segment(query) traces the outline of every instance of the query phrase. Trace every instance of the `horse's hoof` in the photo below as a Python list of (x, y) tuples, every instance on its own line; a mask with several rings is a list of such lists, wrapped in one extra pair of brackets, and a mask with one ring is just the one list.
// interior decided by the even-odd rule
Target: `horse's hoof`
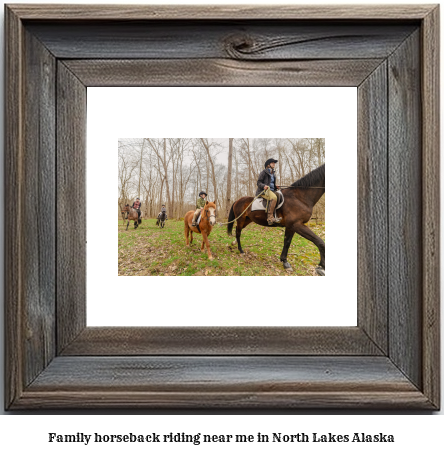
[(293, 270), (290, 264), (286, 261), (284, 261), (283, 264), (284, 268), (289, 271), (292, 271)]
[(316, 273), (320, 276), (325, 276), (325, 269), (321, 267), (317, 267), (316, 269)]
[(236, 245), (236, 241), (237, 242), (235, 239), (234, 242), (233, 240), (231, 244), (233, 245)]

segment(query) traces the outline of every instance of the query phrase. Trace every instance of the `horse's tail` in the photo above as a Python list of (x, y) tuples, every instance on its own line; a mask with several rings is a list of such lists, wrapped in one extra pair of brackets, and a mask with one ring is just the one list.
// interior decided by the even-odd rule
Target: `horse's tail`
[(234, 208), (234, 204), (233, 204), (230, 210), (227, 227), (227, 233), (230, 237), (232, 235), (232, 231), (234, 224), (235, 217)]
[(142, 222), (142, 220), (140, 217), (138, 220), (138, 221), (139, 226)]

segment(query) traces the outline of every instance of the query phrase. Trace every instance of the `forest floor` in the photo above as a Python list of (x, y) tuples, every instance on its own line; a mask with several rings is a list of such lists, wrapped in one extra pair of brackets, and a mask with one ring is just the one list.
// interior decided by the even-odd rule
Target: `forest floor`
[[(228, 237), (225, 227), (214, 226), (209, 238), (213, 260), (209, 260), (206, 250), (203, 254), (200, 249), (202, 236), (194, 233), (194, 240), (191, 248), (185, 246), (184, 221), (168, 220), (163, 230), (156, 225), (156, 219), (143, 219), (141, 225), (135, 230), (131, 221), (127, 232), (121, 218), (118, 225), (119, 276), (285, 276), (289, 275), (306, 276), (317, 276), (315, 268), (319, 262), (319, 251), (315, 245), (296, 234), (293, 238), (288, 256), (288, 260), (294, 271), (285, 271), (279, 258), (283, 246), (284, 228), (270, 228), (252, 224), (243, 230), (241, 240), (245, 255), (240, 255), (236, 245), (232, 244), (236, 237)], [(325, 225), (310, 222), (309, 226), (320, 238), (325, 239)]]

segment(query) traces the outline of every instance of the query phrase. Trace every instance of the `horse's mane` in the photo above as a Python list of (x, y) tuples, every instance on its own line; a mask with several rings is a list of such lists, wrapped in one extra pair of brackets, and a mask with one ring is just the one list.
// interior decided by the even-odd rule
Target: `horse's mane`
[(323, 164), (295, 182), (290, 186), (299, 187), (309, 187), (318, 185), (321, 180), (325, 180), (325, 164)]

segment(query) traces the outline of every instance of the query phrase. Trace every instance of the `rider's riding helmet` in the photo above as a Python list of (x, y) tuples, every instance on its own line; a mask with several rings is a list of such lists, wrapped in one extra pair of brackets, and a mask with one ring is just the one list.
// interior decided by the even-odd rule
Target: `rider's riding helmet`
[(264, 168), (266, 168), (272, 163), (277, 163), (278, 161), (278, 160), (271, 158), (272, 159), (268, 159), (265, 163)]
[(199, 193), (199, 198), (202, 194), (203, 195), (207, 196), (206, 192), (202, 191)]

